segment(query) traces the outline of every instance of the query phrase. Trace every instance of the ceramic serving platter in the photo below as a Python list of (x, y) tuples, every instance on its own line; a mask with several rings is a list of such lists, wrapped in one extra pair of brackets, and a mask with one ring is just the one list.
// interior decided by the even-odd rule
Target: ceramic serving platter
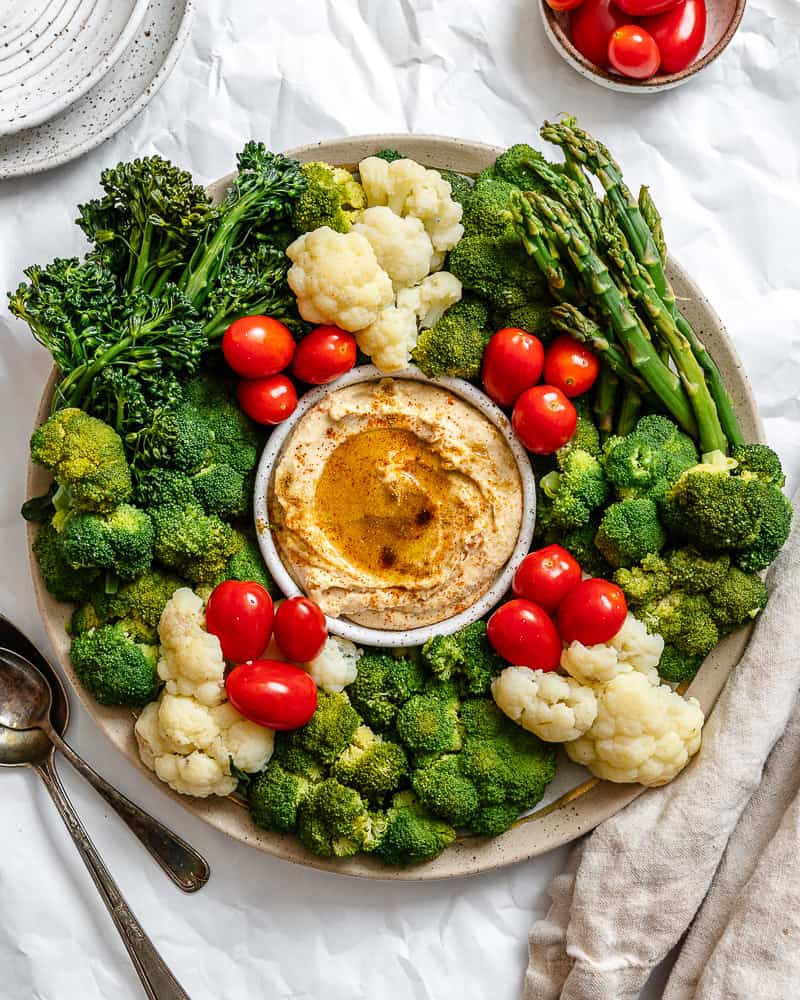
[(148, 0), (0, 0), (0, 134), (10, 134), (39, 124), (55, 116), (92, 88), (119, 58), (134, 36), (144, 17)]
[[(305, 851), (294, 836), (269, 833), (254, 827), (244, 806), (233, 799), (197, 800), (175, 794), (140, 763), (133, 732), (133, 716), (129, 710), (103, 708), (82, 691), (72, 671), (65, 627), (72, 607), (55, 601), (44, 588), (36, 563), (32, 561), (33, 581), (42, 618), (62, 670), (96, 724), (133, 765), (146, 773), (158, 788), (217, 829), (243, 843), (294, 863), (351, 876), (415, 881), (471, 875), (525, 860), (576, 839), (641, 795), (642, 788), (599, 781), (561, 755), (557, 775), (539, 807), (504, 834), (494, 839), (463, 837), (431, 863), (407, 868), (390, 868), (365, 856), (338, 861), (320, 858)], [(431, 167), (474, 174), (492, 163), (501, 150), (490, 146), (436, 136), (376, 135), (322, 142), (288, 151), (303, 161), (322, 159), (349, 167), (380, 148), (391, 147)], [(715, 358), (730, 393), (746, 439), (755, 441), (764, 439), (752, 392), (734, 348), (717, 314), (684, 270), (670, 258), (667, 270), (685, 313)], [(744, 629), (725, 638), (705, 661), (689, 690), (707, 714), (743, 651), (751, 630)], [(39, 495), (46, 490), (49, 476), (43, 468), (29, 465), (27, 496)], [(56, 377), (55, 370), (44, 388), (37, 423), (47, 418)], [(220, 197), (231, 180), (226, 176), (208, 189), (211, 195)], [(28, 539), (32, 542), (36, 528), (30, 525)]]

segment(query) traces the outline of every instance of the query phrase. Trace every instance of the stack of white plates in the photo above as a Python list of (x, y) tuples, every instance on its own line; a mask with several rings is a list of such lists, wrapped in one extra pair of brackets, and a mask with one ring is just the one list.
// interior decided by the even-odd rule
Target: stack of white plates
[(104, 140), (129, 120), (153, 95), (177, 58), (188, 31), (194, 0), (0, 0), (0, 178), (31, 173), (65, 162)]

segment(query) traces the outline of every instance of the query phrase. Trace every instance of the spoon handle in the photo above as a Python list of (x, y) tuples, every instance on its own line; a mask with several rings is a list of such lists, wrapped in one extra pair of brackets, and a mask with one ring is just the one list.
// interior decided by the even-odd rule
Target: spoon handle
[(118, 930), (141, 981), (149, 1000), (191, 1000), (179, 984), (128, 906), (68, 799), (55, 769), (52, 753), (36, 769), (43, 780)]
[(135, 804), (111, 785), (72, 749), (54, 730), (50, 729), (48, 733), (57, 748), (77, 771), (83, 776), (118, 814), (165, 872), (179, 888), (188, 893), (196, 891), (205, 885), (210, 875), (210, 869), (204, 858), (181, 838)]

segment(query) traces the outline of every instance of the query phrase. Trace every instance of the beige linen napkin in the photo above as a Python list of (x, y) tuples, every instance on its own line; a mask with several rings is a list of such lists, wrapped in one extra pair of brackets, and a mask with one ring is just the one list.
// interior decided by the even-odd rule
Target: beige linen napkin
[(800, 995), (800, 662), (800, 517), (795, 516), (793, 533), (768, 575), (770, 598), (745, 653), (729, 679), (707, 723), (701, 753), (671, 785), (646, 792), (576, 847), (566, 871), (554, 879), (549, 890), (553, 902), (545, 919), (535, 923), (529, 935), (530, 958), (523, 992), (524, 1000), (627, 1000), (638, 996), (649, 975), (693, 923), (665, 991), (664, 1000), (796, 1000)]

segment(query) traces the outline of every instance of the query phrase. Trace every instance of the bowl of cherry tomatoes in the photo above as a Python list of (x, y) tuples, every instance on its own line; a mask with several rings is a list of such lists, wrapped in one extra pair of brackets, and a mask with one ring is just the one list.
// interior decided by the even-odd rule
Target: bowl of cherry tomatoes
[(746, 0), (539, 0), (545, 32), (554, 48), (580, 74), (608, 89), (629, 93), (650, 93), (674, 88), (689, 80), (719, 56), (730, 42), (742, 19)]

